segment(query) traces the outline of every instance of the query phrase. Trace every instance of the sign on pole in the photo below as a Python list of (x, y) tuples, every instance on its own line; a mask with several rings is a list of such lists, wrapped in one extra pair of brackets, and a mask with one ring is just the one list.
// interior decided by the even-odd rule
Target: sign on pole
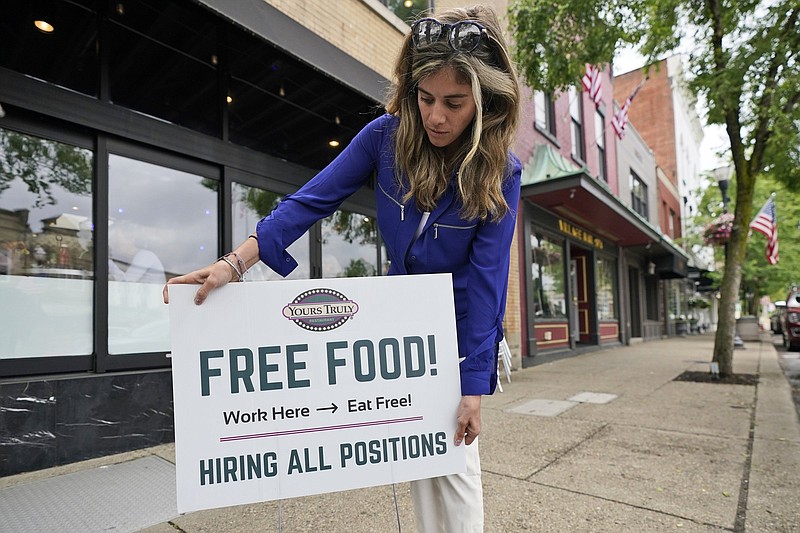
[(466, 471), (464, 447), (453, 446), (460, 389), (452, 284), (450, 274), (265, 282), (232, 284), (212, 293), (201, 307), (192, 303), (197, 285), (169, 285), (178, 504), (179, 513), (407, 481)]

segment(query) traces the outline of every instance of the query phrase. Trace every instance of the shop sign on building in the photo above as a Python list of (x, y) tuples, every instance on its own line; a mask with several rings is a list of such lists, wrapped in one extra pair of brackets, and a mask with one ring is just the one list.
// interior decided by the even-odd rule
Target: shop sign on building
[(171, 285), (169, 306), (172, 349), (178, 511), (184, 512), (407, 481), (466, 471), (464, 447), (453, 447), (457, 409), (461, 396), (451, 275), (450, 274), (264, 282), (231, 284), (215, 292), (199, 307), (192, 302), (197, 285)]
[(558, 219), (558, 227), (561, 232), (567, 235), (591, 246), (597, 249), (604, 249), (604, 242), (599, 238), (594, 236), (586, 230), (576, 226), (562, 219)]

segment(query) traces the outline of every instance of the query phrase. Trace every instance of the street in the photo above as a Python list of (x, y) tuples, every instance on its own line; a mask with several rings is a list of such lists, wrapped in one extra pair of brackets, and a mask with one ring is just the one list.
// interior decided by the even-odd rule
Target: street
[(800, 352), (791, 352), (782, 346), (782, 340), (780, 335), (773, 335), (773, 340), (778, 356), (779, 363), (787, 379), (790, 383), (795, 406), (798, 412), (798, 416), (800, 416)]

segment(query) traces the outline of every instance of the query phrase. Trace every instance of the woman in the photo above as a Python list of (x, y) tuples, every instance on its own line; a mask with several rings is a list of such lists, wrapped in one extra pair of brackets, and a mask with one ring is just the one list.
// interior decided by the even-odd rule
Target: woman
[(378, 224), (391, 264), (389, 275), (452, 272), (455, 300), (462, 392), (453, 444), (467, 444), (468, 473), (412, 482), (412, 494), (419, 531), (483, 531), (483, 507), (477, 439), (481, 429), (480, 412), (481, 395), (495, 392), (498, 344), (501, 340), (511, 246), (519, 197), (521, 162), (509, 151), (519, 118), (519, 85), (495, 14), (488, 8), (477, 6), (466, 9), (455, 9), (417, 21), (404, 41), (395, 69), (395, 84), (384, 115), (368, 124), (330, 165), (258, 223), (255, 233), (231, 253), (203, 269), (171, 279), (169, 283), (201, 283), (194, 300), (199, 306), (213, 289), (243, 278), (245, 270), (260, 260), (284, 277), (298, 265), (286, 249), (318, 220), (332, 214), (347, 197), (365, 185), (375, 172)]

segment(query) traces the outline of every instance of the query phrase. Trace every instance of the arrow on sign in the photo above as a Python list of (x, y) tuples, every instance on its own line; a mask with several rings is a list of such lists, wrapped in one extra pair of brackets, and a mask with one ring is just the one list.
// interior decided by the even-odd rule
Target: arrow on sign
[(315, 409), (318, 411), (327, 410), (331, 410), (332, 414), (336, 412), (338, 410), (338, 406), (334, 403), (332, 402), (330, 407), (324, 407)]

